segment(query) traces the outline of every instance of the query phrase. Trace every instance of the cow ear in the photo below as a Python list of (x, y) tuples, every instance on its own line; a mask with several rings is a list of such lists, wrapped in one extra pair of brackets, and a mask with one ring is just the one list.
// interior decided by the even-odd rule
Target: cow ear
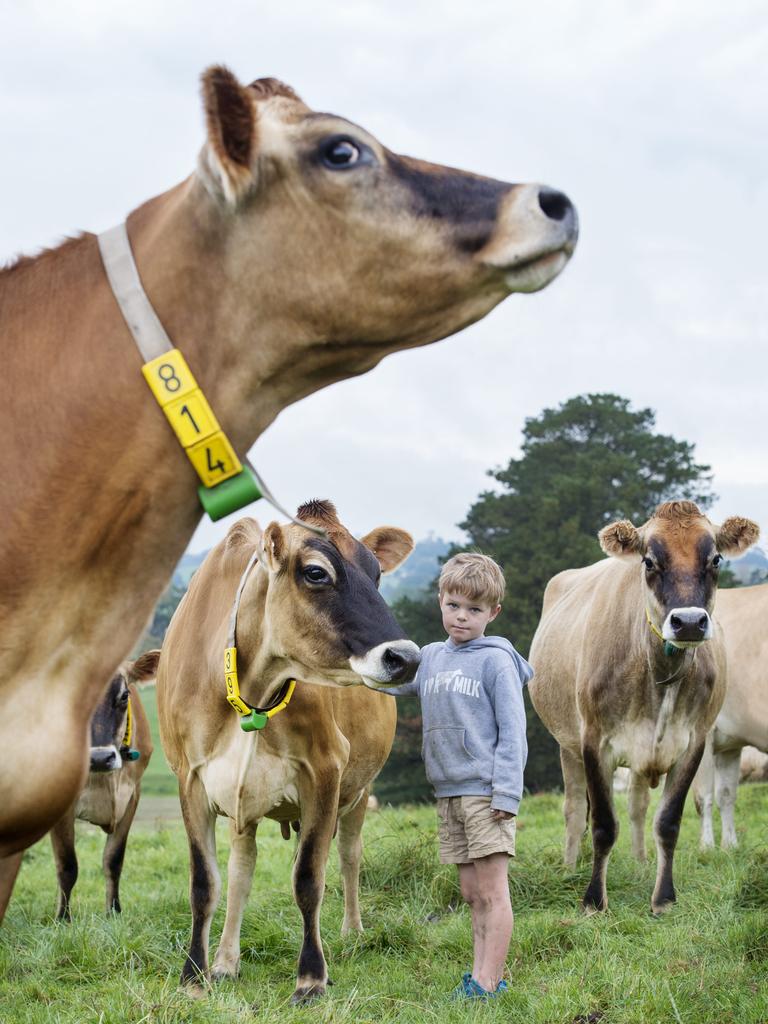
[(715, 540), (718, 551), (726, 555), (738, 555), (757, 542), (760, 533), (759, 526), (752, 520), (738, 516), (734, 516), (726, 519), (716, 531)]
[(370, 549), (376, 557), (384, 573), (391, 572), (404, 562), (413, 550), (414, 546), (414, 541), (411, 535), (405, 531), (394, 527), (383, 526), (374, 529), (361, 539), (361, 543)]
[(618, 558), (636, 556), (642, 552), (642, 538), (639, 530), (629, 520), (621, 520), (608, 525), (599, 532), (598, 537), (601, 548), (607, 555)]
[(202, 75), (202, 93), (207, 126), (207, 164), (228, 201), (234, 205), (249, 189), (254, 181), (252, 165), (257, 139), (257, 115), (253, 93), (239, 82), (232, 72), (223, 66), (214, 66), (207, 69)]
[(158, 664), (161, 652), (158, 648), (144, 653), (138, 658), (134, 662), (130, 668), (129, 673), (131, 680), (136, 682), (143, 681), (147, 681), (156, 677)]
[(285, 543), (282, 530), (278, 522), (271, 522), (264, 531), (261, 540), (261, 560), (268, 570), (272, 572), (279, 572), (285, 560)]

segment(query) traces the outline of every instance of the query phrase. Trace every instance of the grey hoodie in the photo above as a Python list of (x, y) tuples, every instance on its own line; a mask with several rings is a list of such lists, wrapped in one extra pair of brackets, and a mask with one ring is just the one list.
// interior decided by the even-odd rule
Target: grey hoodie
[(383, 690), (396, 696), (419, 694), (423, 723), (423, 755), (427, 777), (439, 797), (478, 795), (491, 796), (491, 808), (517, 813), (523, 789), (523, 770), (527, 759), (526, 719), (521, 689), (533, 675), (533, 669), (505, 637), (481, 637), (458, 645), (450, 639), (425, 646), (416, 678), (404, 686)]

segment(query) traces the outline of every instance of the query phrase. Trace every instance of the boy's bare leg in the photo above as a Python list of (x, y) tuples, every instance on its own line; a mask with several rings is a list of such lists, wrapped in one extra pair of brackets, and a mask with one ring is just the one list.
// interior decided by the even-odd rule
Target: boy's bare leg
[(459, 866), (462, 894), (470, 906), (472, 917), (474, 951), (473, 978), (487, 991), (495, 991), (503, 974), (513, 928), (513, 915), (510, 898), (507, 872), (509, 857), (506, 853), (497, 853), (477, 860), (472, 864)]
[(462, 897), (469, 907), (471, 916), (473, 944), (473, 955), (472, 976), (476, 977), (476, 972), (481, 964), (484, 951), (484, 931), (480, 928), (479, 904), (477, 888), (477, 877), (475, 869), (475, 862), (471, 863), (458, 865), (460, 886)]

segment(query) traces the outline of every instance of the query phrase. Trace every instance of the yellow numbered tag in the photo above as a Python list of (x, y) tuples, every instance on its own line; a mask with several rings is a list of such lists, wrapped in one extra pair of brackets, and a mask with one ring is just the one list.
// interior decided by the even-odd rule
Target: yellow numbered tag
[(241, 472), (242, 466), (227, 437), (221, 430), (210, 437), (186, 449), (187, 454), (203, 484), (207, 487), (214, 487), (219, 483)]
[(242, 715), (250, 715), (251, 709), (240, 697), (236, 663), (236, 648), (225, 648), (224, 666), (225, 670), (226, 699), (237, 712)]
[(142, 365), (142, 372), (157, 401), (162, 407), (184, 396), (197, 389), (197, 383), (182, 354), (177, 348)]
[(196, 389), (183, 397), (163, 407), (164, 412), (183, 447), (188, 448), (200, 441), (220, 431), (220, 427), (206, 398), (200, 390)]

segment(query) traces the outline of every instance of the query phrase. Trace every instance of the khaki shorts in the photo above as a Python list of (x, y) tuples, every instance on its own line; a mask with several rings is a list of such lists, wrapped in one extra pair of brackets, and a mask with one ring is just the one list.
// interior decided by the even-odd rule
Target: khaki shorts
[(497, 853), (504, 853), (515, 857), (516, 818), (500, 820), (491, 817), (491, 796), (457, 796), (448, 798), (438, 798), (437, 803), (440, 863), (449, 864), (466, 864)]

